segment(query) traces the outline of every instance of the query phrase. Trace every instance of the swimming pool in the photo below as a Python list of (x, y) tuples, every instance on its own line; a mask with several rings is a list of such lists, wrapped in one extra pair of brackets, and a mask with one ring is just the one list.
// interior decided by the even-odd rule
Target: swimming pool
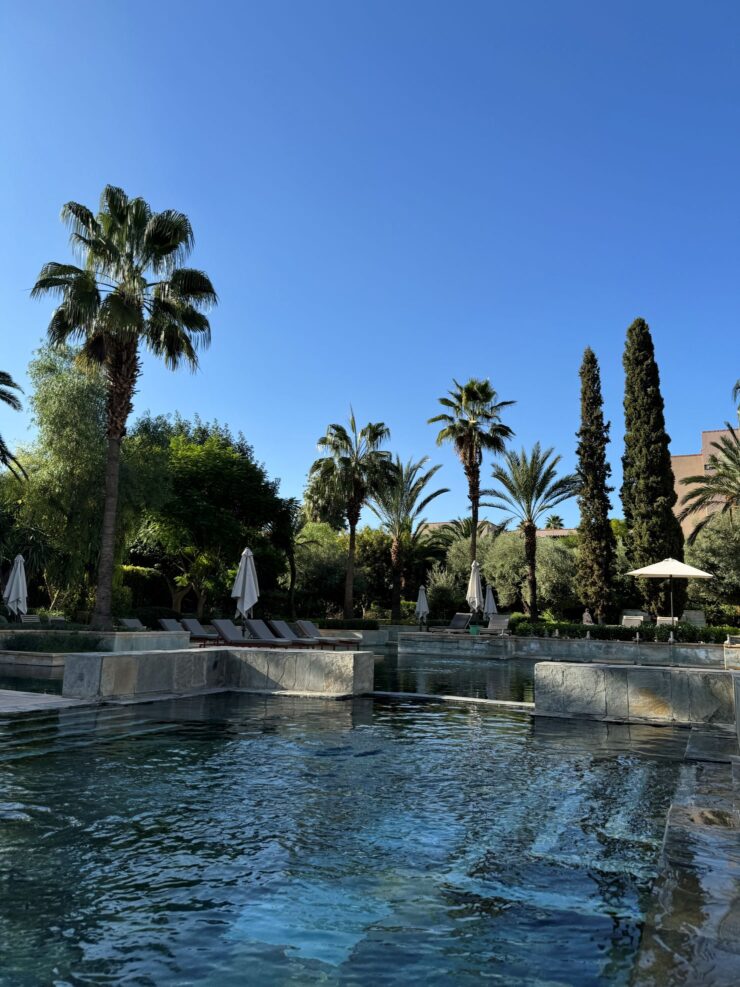
[(682, 731), (544, 720), (472, 706), (362, 699), (348, 702), (223, 694), (167, 702), (20, 716), (0, 720), (0, 812), (2, 893), (0, 897), (0, 981), (3, 985), (132, 983), (145, 985), (342, 984), (478, 984), (483, 976), (505, 985), (627, 985), (663, 831), (665, 813), (679, 777), (686, 736)]
[(503, 660), (488, 658), (462, 658), (454, 655), (447, 657), (434, 654), (398, 654), (390, 648), (387, 653), (376, 656), (375, 671), (375, 689), (379, 691), (420, 693), (494, 699), (521, 702), (534, 702), (534, 666), (543, 659), (517, 658)]

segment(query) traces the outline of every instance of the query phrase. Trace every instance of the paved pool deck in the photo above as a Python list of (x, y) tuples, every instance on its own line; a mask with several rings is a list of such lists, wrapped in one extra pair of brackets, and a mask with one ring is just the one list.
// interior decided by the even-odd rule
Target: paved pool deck
[(0, 690), (0, 715), (12, 713), (18, 713), (40, 711), (47, 711), (72, 707), (90, 705), (89, 700), (68, 698), (59, 695), (31, 692), (24, 692), (13, 690)]

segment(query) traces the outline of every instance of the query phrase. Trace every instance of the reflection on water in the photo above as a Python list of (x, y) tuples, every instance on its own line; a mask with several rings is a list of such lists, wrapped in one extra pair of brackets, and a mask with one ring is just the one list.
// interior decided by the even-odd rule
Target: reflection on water
[(460, 696), (528, 702), (533, 702), (534, 659), (521, 658), (505, 660), (446, 657), (435, 655), (400, 655), (389, 653), (376, 658), (375, 671), (375, 689), (381, 691)]
[(0, 689), (30, 692), (37, 692), (53, 694), (62, 694), (63, 667), (49, 667), (21, 666), (14, 664), (0, 663)]
[(530, 720), (525, 714), (461, 705), (374, 701), (334, 702), (224, 694), (136, 706), (74, 709), (0, 719), (0, 985), (123, 983), (150, 985), (337, 984), (478, 984), (486, 978), (502, 985), (627, 985), (662, 834), (664, 817), (681, 768), (668, 755), (681, 753), (686, 737), (676, 730)]

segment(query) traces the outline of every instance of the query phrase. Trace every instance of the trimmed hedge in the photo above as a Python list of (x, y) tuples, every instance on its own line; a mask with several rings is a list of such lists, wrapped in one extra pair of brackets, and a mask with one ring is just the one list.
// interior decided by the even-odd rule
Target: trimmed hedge
[(27, 632), (21, 635), (6, 635), (0, 638), (0, 649), (15, 652), (71, 653), (84, 652), (95, 652), (101, 650), (101, 638), (66, 630), (49, 632)]
[(638, 630), (642, 641), (654, 641), (667, 642), (672, 630), (676, 643), (692, 643), (723, 644), (728, 635), (740, 634), (740, 630), (729, 626), (717, 627), (700, 627), (686, 623), (678, 623), (672, 628), (668, 625), (657, 625), (653, 623), (644, 623), (639, 627), (623, 627), (619, 625), (586, 625), (579, 623), (561, 621), (553, 622), (538, 621), (533, 623), (522, 614), (512, 614), (510, 620), (510, 632), (517, 636), (552, 636), (556, 629), (559, 637), (575, 639), (584, 639), (589, 632), (592, 640), (604, 640), (633, 641)]
[(379, 630), (379, 621), (370, 619), (356, 618), (347, 619), (319, 618), (314, 621), (320, 628), (333, 629), (356, 630)]

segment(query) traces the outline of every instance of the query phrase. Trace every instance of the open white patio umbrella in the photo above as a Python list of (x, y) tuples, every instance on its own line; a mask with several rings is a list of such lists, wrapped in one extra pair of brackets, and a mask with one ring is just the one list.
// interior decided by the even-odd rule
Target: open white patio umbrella
[(687, 579), (693, 578), (704, 579), (710, 579), (715, 578), (710, 574), (672, 558), (667, 558), (660, 562), (626, 573), (637, 578), (669, 579), (671, 611), (670, 615), (673, 623), (673, 578)]
[(3, 599), (10, 612), (17, 614), (25, 614), (27, 610), (27, 587), (25, 574), (24, 559), (19, 553), (15, 558), (3, 595)]
[(472, 613), (479, 611), (483, 608), (484, 602), (481, 579), (480, 567), (477, 561), (474, 561), (471, 566), (471, 573), (467, 589), (466, 600)]
[(248, 617), (252, 608), (259, 599), (259, 588), (253, 554), (249, 548), (245, 548), (242, 554), (231, 596), (236, 599), (236, 605), (237, 615), (240, 614), (244, 617)]
[(484, 618), (490, 620), (491, 616), (497, 614), (497, 609), (491, 585), (489, 584), (486, 589), (485, 602), (483, 608), (483, 612)]
[(427, 619), (430, 613), (425, 588), (422, 584), (419, 589), (417, 601), (415, 609), (415, 614), (420, 624), (424, 623)]

